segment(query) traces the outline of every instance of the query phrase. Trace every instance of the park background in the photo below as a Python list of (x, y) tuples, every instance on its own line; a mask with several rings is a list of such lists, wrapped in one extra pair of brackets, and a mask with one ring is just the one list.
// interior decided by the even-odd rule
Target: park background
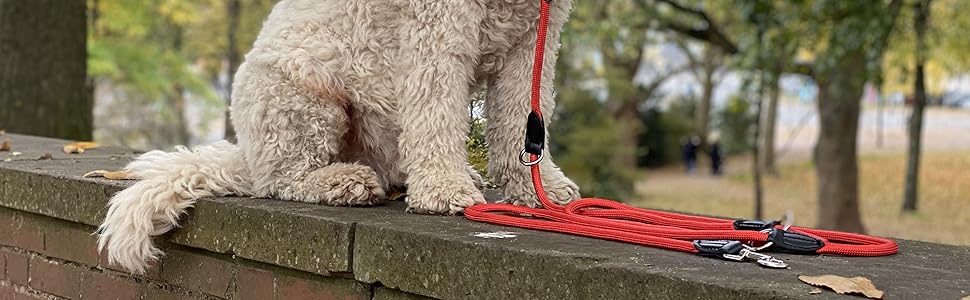
[[(953, 244), (970, 245), (970, 118), (970, 22), (970, 0), (883, 0), (861, 1), (821, 0), (578, 0), (563, 35), (557, 74), (557, 100), (550, 149), (568, 176), (577, 181), (584, 195), (612, 198), (638, 206), (731, 217), (776, 218), (791, 210), (797, 224)], [(85, 140), (143, 150), (210, 143), (233, 135), (225, 116), (232, 76), (273, 5), (274, 0), (86, 0), (0, 0), (0, 128), (13, 132)], [(486, 161), (480, 94), (472, 97), (469, 158), (481, 169)], [(682, 163), (682, 142), (692, 136), (699, 137), (699, 170), (689, 174)], [(723, 175), (711, 175), (706, 153), (715, 142), (725, 156)], [(25, 53), (17, 42), (55, 39), (64, 47), (46, 47), (46, 52)], [(42, 90), (52, 82), (79, 87), (75, 90)], [(36, 65), (55, 66), (57, 74), (48, 74)]]

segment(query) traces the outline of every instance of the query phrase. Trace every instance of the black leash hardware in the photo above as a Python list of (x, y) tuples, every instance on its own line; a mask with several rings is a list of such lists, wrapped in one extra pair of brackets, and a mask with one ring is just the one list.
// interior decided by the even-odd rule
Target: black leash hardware
[(536, 155), (541, 155), (544, 148), (545, 136), (545, 128), (542, 120), (536, 112), (532, 112), (528, 115), (525, 144), (525, 152)]
[(718, 257), (733, 261), (753, 261), (762, 267), (783, 269), (788, 267), (785, 262), (768, 255), (762, 254), (757, 252), (752, 248), (743, 245), (740, 241), (724, 240), (696, 240), (692, 243), (700, 255)]
[(722, 240), (695, 240), (693, 243), (694, 247), (698, 250), (700, 255), (720, 257), (725, 254), (731, 254), (736, 255), (740, 253), (742, 249), (744, 249), (743, 245), (740, 241)]
[[(545, 140), (545, 129), (543, 121), (539, 114), (533, 111), (528, 115), (524, 148), (519, 157), (521, 163), (527, 166), (538, 164), (542, 159)], [(526, 153), (538, 156), (534, 161)]]
[(768, 230), (780, 224), (780, 221), (773, 221), (769, 222), (758, 220), (736, 220), (733, 224), (735, 230), (746, 230), (757, 231)]
[(815, 254), (817, 250), (818, 250), (824, 246), (824, 242), (814, 237), (804, 234), (796, 232), (788, 231), (778, 228), (773, 228), (769, 231), (768, 240), (772, 243), (770, 247), (771, 251), (798, 254)]

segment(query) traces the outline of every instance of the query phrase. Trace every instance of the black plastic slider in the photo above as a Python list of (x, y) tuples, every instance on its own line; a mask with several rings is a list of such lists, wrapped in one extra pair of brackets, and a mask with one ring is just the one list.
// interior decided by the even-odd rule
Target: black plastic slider
[(545, 130), (543, 121), (537, 113), (533, 111), (528, 116), (525, 143), (525, 152), (536, 155), (542, 155), (545, 139)]
[(800, 233), (788, 231), (774, 227), (769, 233), (768, 240), (773, 243), (770, 249), (775, 252), (782, 252), (800, 254), (815, 254), (817, 250), (824, 246), (824, 242), (816, 238)]
[(768, 222), (758, 220), (736, 220), (733, 224), (734, 230), (745, 230), (758, 231), (770, 229), (774, 227), (780, 223), (776, 221)]
[(699, 254), (709, 256), (717, 256), (719, 257), (725, 254), (732, 254), (732, 255), (740, 253), (743, 248), (743, 244), (739, 241), (727, 240), (695, 240), (693, 243), (694, 247), (698, 250)]

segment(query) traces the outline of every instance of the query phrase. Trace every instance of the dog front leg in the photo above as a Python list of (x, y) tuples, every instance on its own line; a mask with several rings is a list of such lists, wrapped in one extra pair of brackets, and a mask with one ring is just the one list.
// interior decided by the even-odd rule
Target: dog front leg
[(404, 28), (402, 52), (404, 74), (400, 81), (399, 123), (402, 130), (399, 140), (402, 169), (407, 174), (408, 210), (413, 212), (455, 214), (476, 203), (484, 203), (484, 197), (467, 171), (467, 155), (466, 146), (469, 118), (466, 112), (469, 101), (469, 88), (478, 54), (478, 24), (483, 12), (480, 7), (461, 1), (416, 1), (420, 6), (414, 8), (416, 15), (410, 25)]
[[(501, 186), (506, 202), (534, 207), (539, 205), (534, 191), (529, 168), (520, 164), (518, 157), (523, 147), (526, 118), (530, 111), (531, 78), (533, 69), (535, 49), (536, 29), (532, 29), (521, 43), (511, 50), (489, 84), (485, 104), (485, 111), (487, 118), (487, 135), (489, 146), (489, 174), (497, 185)], [(556, 1), (553, 8), (545, 48), (545, 56), (541, 86), (541, 105), (545, 127), (548, 128), (555, 108), (554, 91), (555, 67), (559, 45), (559, 33), (568, 11), (569, 1)], [(578, 186), (559, 169), (546, 149), (545, 157), (540, 163), (543, 184), (550, 199), (560, 204), (565, 204), (580, 197)]]

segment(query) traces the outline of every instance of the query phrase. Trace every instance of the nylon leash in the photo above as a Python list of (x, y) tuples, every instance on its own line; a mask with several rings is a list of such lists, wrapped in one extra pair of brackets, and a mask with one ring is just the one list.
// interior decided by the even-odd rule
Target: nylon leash
[(475, 221), (535, 230), (555, 232), (629, 243), (738, 261), (752, 261), (762, 266), (772, 268), (787, 268), (787, 264), (762, 252), (780, 252), (800, 254), (828, 254), (848, 256), (886, 256), (898, 253), (898, 245), (889, 239), (859, 234), (783, 225), (781, 221), (735, 220), (688, 215), (634, 207), (615, 201), (597, 198), (583, 198), (562, 206), (550, 200), (543, 188), (539, 164), (543, 156), (545, 132), (540, 103), (541, 82), (550, 6), (551, 0), (541, 0), (532, 78), (531, 109), (527, 122), (525, 148), (518, 157), (523, 164), (530, 167), (533, 185), (542, 209), (497, 203), (481, 204), (465, 208), (465, 218)]

